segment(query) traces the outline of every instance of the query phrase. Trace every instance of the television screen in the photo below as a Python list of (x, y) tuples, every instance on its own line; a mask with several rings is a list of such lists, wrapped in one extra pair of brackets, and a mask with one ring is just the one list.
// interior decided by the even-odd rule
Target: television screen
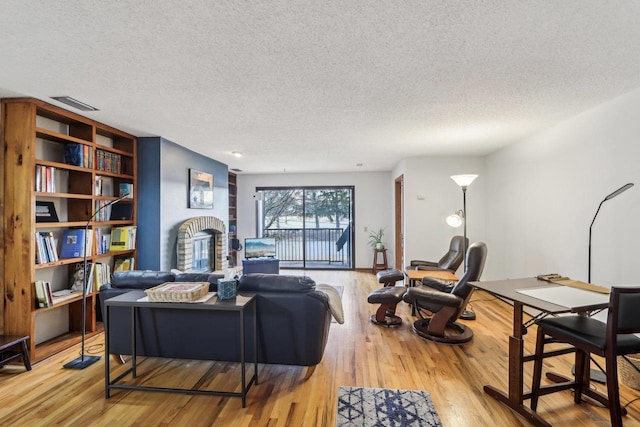
[(244, 247), (245, 253), (245, 258), (272, 257), (276, 257), (276, 242), (275, 238), (246, 238)]

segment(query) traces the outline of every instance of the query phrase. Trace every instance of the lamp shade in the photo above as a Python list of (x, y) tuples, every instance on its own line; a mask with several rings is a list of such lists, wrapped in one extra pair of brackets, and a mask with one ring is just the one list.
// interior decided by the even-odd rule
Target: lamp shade
[(450, 215), (446, 217), (446, 221), (449, 226), (455, 228), (456, 228), (460, 227), (463, 223), (462, 212), (460, 211), (458, 212)]
[(458, 185), (461, 187), (466, 187), (470, 185), (478, 176), (477, 174), (463, 174), (459, 175), (455, 175), (451, 176), (451, 180), (452, 178), (456, 183)]

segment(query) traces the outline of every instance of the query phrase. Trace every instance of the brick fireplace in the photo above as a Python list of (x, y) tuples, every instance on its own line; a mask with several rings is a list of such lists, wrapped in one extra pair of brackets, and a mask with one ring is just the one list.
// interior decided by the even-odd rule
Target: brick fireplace
[(181, 224), (178, 230), (177, 253), (177, 269), (183, 271), (188, 271), (192, 269), (193, 257), (193, 237), (200, 232), (207, 232), (212, 233), (215, 237), (215, 254), (214, 258), (215, 266), (212, 266), (212, 270), (225, 270), (228, 266), (227, 256), (228, 252), (227, 236), (226, 227), (223, 221), (218, 218), (211, 216), (193, 217)]

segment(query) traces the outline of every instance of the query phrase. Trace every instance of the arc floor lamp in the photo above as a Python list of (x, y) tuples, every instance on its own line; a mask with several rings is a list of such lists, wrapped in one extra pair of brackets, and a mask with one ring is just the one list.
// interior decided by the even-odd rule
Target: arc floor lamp
[(89, 288), (92, 284), (88, 284), (89, 278), (88, 265), (87, 258), (90, 251), (88, 237), (89, 227), (94, 218), (103, 210), (119, 202), (123, 199), (129, 197), (129, 193), (127, 193), (100, 207), (90, 216), (85, 225), (84, 230), (83, 261), (83, 285), (82, 294), (81, 345), (81, 355), (77, 358), (63, 365), (64, 368), (71, 369), (83, 369), (100, 360), (100, 356), (89, 355), (85, 354), (86, 322), (86, 308), (87, 292), (89, 292)]

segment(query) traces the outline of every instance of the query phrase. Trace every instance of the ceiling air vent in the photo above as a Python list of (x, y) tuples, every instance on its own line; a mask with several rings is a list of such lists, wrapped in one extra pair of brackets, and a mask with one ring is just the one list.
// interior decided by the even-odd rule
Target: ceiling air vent
[(98, 109), (90, 105), (75, 99), (68, 96), (60, 96), (56, 97), (50, 97), (53, 99), (65, 104), (82, 111), (99, 111)]

